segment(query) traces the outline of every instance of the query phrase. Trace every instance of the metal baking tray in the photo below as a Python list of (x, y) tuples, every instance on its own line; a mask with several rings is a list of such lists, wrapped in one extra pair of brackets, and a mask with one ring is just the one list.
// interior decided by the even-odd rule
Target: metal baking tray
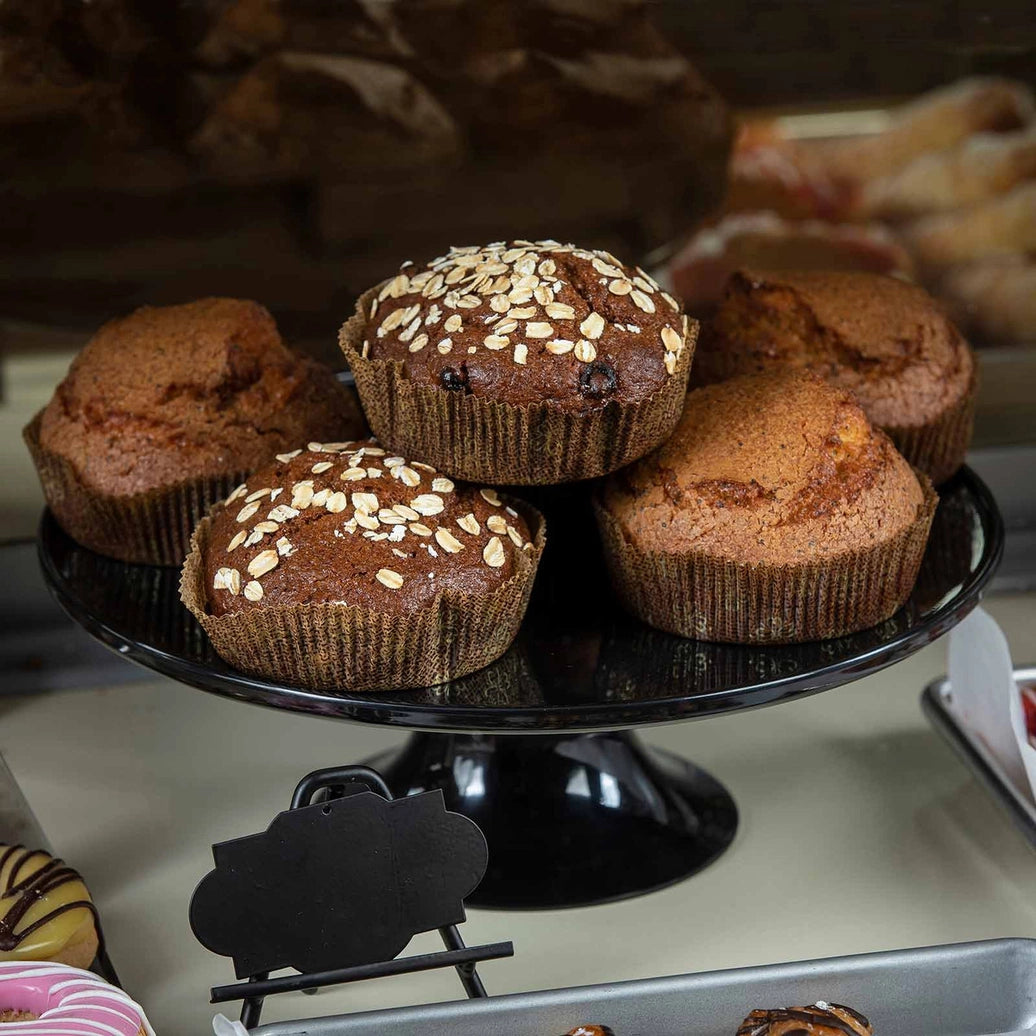
[(612, 1026), (617, 1036), (731, 1036), (751, 1008), (801, 1005), (823, 1000), (845, 1003), (868, 1015), (878, 1036), (1020, 1036), (1036, 1026), (1036, 939), (1004, 939), (565, 989), (301, 1021), (267, 1024), (253, 1031), (256, 1036), (434, 1036), (557, 1036), (582, 1023)]
[[(1027, 789), (1018, 788), (1008, 777), (994, 756), (989, 752), (984, 743), (961, 723), (952, 706), (952, 689), (948, 679), (944, 677), (926, 686), (921, 699), (922, 709), (933, 726), (957, 753), (974, 775), (1004, 809), (1032, 846), (1036, 849), (1036, 808)], [(1036, 665), (1014, 669), (1015, 683), (1036, 681)]]

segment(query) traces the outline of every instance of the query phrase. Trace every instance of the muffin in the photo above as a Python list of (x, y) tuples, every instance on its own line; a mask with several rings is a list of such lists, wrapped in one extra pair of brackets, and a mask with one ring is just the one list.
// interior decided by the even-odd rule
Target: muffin
[(668, 436), (679, 416), (698, 327), (681, 313), (679, 304), (640, 269), (627, 267), (610, 255), (552, 242), (517, 241), (457, 249), (418, 268), (406, 263), (398, 275), (361, 296), (355, 316), (343, 326), (339, 341), (354, 373), (362, 404), (375, 434), (393, 450), (422, 459), (456, 477), (510, 484), (549, 484), (606, 474), (640, 457)]
[(694, 384), (707, 384), (738, 374), (793, 367), (810, 369), (856, 394), (870, 421), (887, 432), (909, 462), (926, 473), (937, 485), (948, 478), (962, 465), (972, 432), (977, 365), (968, 344), (925, 290), (891, 277), (854, 272), (758, 273), (740, 270), (731, 277), (717, 312), (705, 325), (695, 367)]
[(908, 598), (917, 576), (937, 499), (926, 476), (915, 473), (882, 431), (872, 428), (853, 395), (805, 371), (742, 376), (691, 392), (676, 432), (656, 453), (609, 480), (595, 503), (607, 559), (617, 593), (630, 610), (650, 625), (688, 637), (719, 641), (786, 643), (834, 637), (875, 625), (891, 616)]
[(366, 431), (354, 397), (328, 368), (285, 347), (270, 314), (256, 302), (213, 298), (175, 306), (142, 309), (103, 326), (81, 351), (49, 403), (24, 431), (50, 508), (67, 533), (89, 549), (126, 561), (167, 565), (182, 564), (194, 525), (210, 506), (227, 495), (245, 475), (284, 450), (309, 439), (347, 440)]
[(525, 610), (545, 538), (543, 522), (531, 507), (510, 504), (493, 490), (453, 482), (428, 465), (391, 456), (373, 439), (347, 443), (318, 444), (278, 456), (275, 462), (256, 472), (198, 525), (181, 580), (181, 598), (203, 626), (220, 656), (243, 671), (319, 690), (368, 690), (428, 686), (471, 673), (499, 657), (512, 642)]

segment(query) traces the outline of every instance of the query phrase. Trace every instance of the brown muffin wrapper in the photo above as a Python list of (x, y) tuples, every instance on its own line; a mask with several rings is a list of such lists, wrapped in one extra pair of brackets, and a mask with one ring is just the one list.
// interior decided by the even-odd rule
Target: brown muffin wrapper
[(531, 551), (516, 551), (516, 570), (509, 580), (486, 596), (443, 590), (429, 606), (411, 614), (389, 614), (342, 604), (305, 604), (256, 608), (219, 618), (206, 612), (203, 557), (210, 532), (211, 518), (205, 517), (195, 531), (180, 582), (180, 598), (206, 631), (219, 657), (244, 672), (315, 690), (370, 691), (427, 687), (468, 675), (498, 659), (513, 642), (525, 612), (546, 538), (543, 517), (532, 508), (512, 499), (534, 531)]
[(102, 493), (87, 484), (72, 463), (58, 454), (43, 447), (39, 438), (42, 410), (23, 431), (23, 436), (34, 462), (47, 504), (62, 527), (76, 542), (98, 553), (126, 562), (170, 566), (181, 566), (190, 546), (191, 534), (198, 520), (217, 503), (227, 497), (246, 476), (245, 471), (220, 477), (188, 480), (166, 487), (139, 493), (120, 495)]
[(698, 322), (688, 319), (688, 337), (674, 373), (653, 395), (634, 404), (610, 401), (595, 409), (570, 412), (549, 403), (518, 405), (491, 401), (407, 380), (402, 361), (363, 359), (361, 350), (367, 314), (378, 287), (361, 295), (354, 315), (340, 329), (339, 344), (354, 374), (365, 415), (376, 437), (395, 452), (429, 463), (447, 475), (468, 481), (515, 485), (553, 484), (602, 476), (635, 461), (669, 437), (681, 413), (698, 331)]
[(694, 551), (676, 553), (642, 550), (626, 538), (619, 523), (596, 496), (594, 504), (608, 567), (617, 593), (629, 611), (649, 625), (685, 637), (718, 642), (783, 644), (837, 637), (874, 626), (894, 614), (910, 595), (918, 574), (938, 499), (926, 475), (918, 473), (925, 499), (916, 521), (892, 539), (839, 557), (790, 565), (725, 561)]
[(882, 426), (898, 450), (912, 465), (927, 474), (936, 486), (948, 480), (962, 466), (972, 437), (978, 381), (976, 364), (966, 390), (960, 399), (935, 420), (923, 426), (908, 427)]

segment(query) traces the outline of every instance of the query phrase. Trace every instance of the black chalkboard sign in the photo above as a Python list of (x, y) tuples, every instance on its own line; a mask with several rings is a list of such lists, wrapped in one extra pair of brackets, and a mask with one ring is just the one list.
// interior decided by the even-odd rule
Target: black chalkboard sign
[(213, 845), (215, 867), (200, 883), (191, 901), (190, 922), (197, 939), (215, 953), (233, 958), (237, 977), (244, 978), (291, 966), (301, 972), (321, 972), (392, 960), (418, 932), (450, 926), (465, 920), (463, 899), (477, 887), (489, 862), (486, 842), (478, 827), (464, 816), (447, 811), (439, 790), (391, 801), (369, 790), (281, 812), (264, 832)]

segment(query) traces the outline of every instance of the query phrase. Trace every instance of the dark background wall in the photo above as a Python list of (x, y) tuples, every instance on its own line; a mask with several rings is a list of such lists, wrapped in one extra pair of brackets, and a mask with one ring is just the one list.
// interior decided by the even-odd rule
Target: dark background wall
[(878, 2), (846, 2), (838, 0), (713, 0), (657, 3), (658, 23), (733, 105), (774, 105), (862, 99), (875, 94), (898, 96), (912, 94), (966, 75), (997, 74), (1023, 79), (1036, 85), (1036, 3), (1031, 0), (957, 0), (882, 0)]

